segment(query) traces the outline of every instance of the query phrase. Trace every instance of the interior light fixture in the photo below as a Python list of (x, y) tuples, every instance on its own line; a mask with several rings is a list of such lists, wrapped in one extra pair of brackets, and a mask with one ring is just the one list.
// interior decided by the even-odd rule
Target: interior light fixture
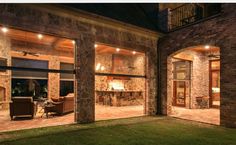
[(7, 31), (9, 30), (5, 27), (4, 27), (1, 29), (3, 33), (9, 32)]
[(132, 54), (135, 55), (136, 53), (136, 51), (133, 51)]
[(96, 44), (94, 45), (95, 49), (98, 45)]
[(101, 70), (104, 71), (105, 69), (105, 67), (103, 66), (101, 66)]
[(75, 44), (75, 42), (76, 41), (72, 40), (72, 44)]
[(96, 70), (99, 70), (101, 66), (101, 64), (99, 62), (96, 66)]
[(121, 50), (118, 48), (116, 48), (116, 51), (119, 52)]
[(209, 49), (211, 47), (209, 45), (205, 45), (205, 49)]
[(43, 35), (41, 34), (39, 34), (37, 35), (38, 39), (42, 39), (43, 37)]

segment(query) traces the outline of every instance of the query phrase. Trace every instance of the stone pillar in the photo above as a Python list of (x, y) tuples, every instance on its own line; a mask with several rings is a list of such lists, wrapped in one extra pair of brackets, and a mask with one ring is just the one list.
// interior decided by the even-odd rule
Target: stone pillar
[(147, 98), (146, 105), (146, 114), (149, 115), (156, 115), (157, 111), (157, 48), (156, 46), (157, 42), (156, 42), (153, 47), (150, 51), (146, 53), (147, 57), (146, 62), (147, 60), (146, 67), (146, 77), (147, 75), (146, 84), (146, 94)]
[(77, 47), (75, 53), (75, 67), (76, 71), (75, 80), (75, 86), (77, 89), (75, 95), (76, 96), (75, 100), (75, 121), (79, 123), (87, 123), (94, 122), (95, 120), (95, 67), (95, 50), (94, 48), (95, 40), (93, 36), (89, 34), (84, 34), (79, 37), (76, 41), (76, 45)]
[[(59, 98), (60, 94), (60, 74), (58, 73), (49, 73), (48, 76), (48, 97), (49, 99), (53, 97), (54, 98)], [(60, 61), (58, 56), (50, 56), (49, 61), (49, 69), (58, 69), (59, 71), (60, 67)]]

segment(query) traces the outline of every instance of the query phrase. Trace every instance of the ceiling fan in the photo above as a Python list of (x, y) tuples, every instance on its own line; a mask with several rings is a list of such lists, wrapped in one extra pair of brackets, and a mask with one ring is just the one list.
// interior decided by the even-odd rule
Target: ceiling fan
[(211, 58), (218, 58), (219, 60), (220, 56), (221, 55), (216, 54), (218, 55), (214, 54), (209, 54), (208, 57)]
[(213, 58), (220, 59), (220, 54), (216, 53), (218, 54), (214, 54), (214, 50), (213, 52), (212, 47), (208, 46), (209, 48), (209, 52), (208, 56), (209, 58)]
[(31, 52), (23, 51), (22, 50), (23, 56), (30, 55), (34, 56), (39, 57), (39, 54)]

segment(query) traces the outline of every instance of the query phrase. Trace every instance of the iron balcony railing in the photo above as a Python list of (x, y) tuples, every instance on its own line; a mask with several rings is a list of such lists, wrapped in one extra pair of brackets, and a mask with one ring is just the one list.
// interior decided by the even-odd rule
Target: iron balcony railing
[(168, 28), (171, 30), (179, 28), (198, 21), (203, 19), (217, 14), (220, 13), (221, 9), (221, 5), (219, 4), (199, 4), (196, 3), (192, 4), (184, 4), (174, 9), (170, 10), (170, 20)]

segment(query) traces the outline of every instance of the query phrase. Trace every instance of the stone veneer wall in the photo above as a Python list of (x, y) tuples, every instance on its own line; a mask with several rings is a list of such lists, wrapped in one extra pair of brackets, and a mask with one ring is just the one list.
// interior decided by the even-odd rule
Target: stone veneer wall
[(235, 4), (222, 4), (222, 12), (217, 16), (213, 18), (175, 31), (168, 34), (159, 41), (159, 48), (161, 52), (161, 86), (162, 110), (162, 114), (167, 114), (169, 110), (167, 100), (167, 58), (173, 53), (185, 48), (189, 48), (194, 46), (207, 45), (205, 44), (216, 46), (220, 48), (221, 60), (221, 66), (220, 95), (221, 96), (220, 103), (220, 124), (226, 126), (232, 127), (236, 127), (236, 98), (235, 100), (236, 93), (235, 89), (236, 83), (236, 63), (234, 63), (236, 60), (235, 54), (236, 56), (236, 33), (235, 29), (236, 17)]
[[(48, 98), (59, 98), (60, 96), (60, 74), (58, 73), (48, 73)], [(60, 68), (60, 61), (58, 56), (49, 56), (49, 69), (55, 69), (59, 70)]]
[[(0, 104), (0, 111), (2, 107), (2, 109), (7, 109), (9, 105), (8, 104), (10, 100), (11, 96), (11, 71), (7, 71), (5, 72), (0, 72), (0, 87), (6, 88), (5, 89), (5, 97), (6, 97), (4, 101), (3, 99), (3, 104)], [(7, 59), (7, 65), (10, 66), (11, 64), (10, 50), (9, 52), (10, 48), (11, 50), (11, 45), (10, 40), (5, 37), (3, 36), (5, 35), (0, 34), (0, 58)]]
[[(118, 56), (118, 58), (122, 60), (122, 64), (121, 69), (117, 68), (113, 69), (116, 71), (113, 73), (118, 74), (137, 75), (144, 75), (145, 71), (145, 56), (143, 55), (131, 56), (127, 56), (116, 54), (96, 54), (95, 59), (95, 64), (101, 63), (100, 64), (105, 67), (105, 70), (103, 71), (99, 70), (95, 72), (108, 73), (112, 73), (112, 68), (115, 66), (112, 66), (112, 57), (114, 57)], [(129, 78), (128, 80), (124, 79), (120, 79), (124, 84), (126, 90), (130, 90), (141, 91), (139, 90), (145, 91), (145, 79), (139, 78)], [(109, 85), (108, 85), (112, 80), (108, 79), (110, 78), (106, 76), (95, 76), (95, 90), (105, 90), (109, 89)], [(134, 68), (129, 68), (132, 67)]]
[[(186, 93), (186, 108), (190, 108), (194, 109), (199, 107), (196, 101), (196, 97), (208, 96), (209, 98), (209, 59), (207, 55), (207, 54), (190, 50), (184, 50), (180, 52), (177, 54), (182, 54), (179, 56), (191, 56), (188, 58), (192, 58), (191, 63), (191, 76), (190, 80), (186, 82), (186, 88), (187, 86)], [(167, 98), (169, 103), (168, 104), (169, 112), (167, 113), (171, 113), (171, 109), (173, 98), (173, 73), (172, 73), (174, 70), (173, 65), (172, 63), (176, 61), (181, 61), (178, 59), (172, 58), (173, 55), (172, 55), (168, 57), (167, 65), (168, 69), (168, 76), (167, 81), (168, 79)], [(184, 58), (178, 57), (178, 58), (182, 59), (186, 59)]]
[[(76, 53), (76, 86), (77, 90), (76, 95), (76, 103), (75, 120), (82, 123), (94, 121), (94, 92), (95, 88), (94, 79), (95, 64), (94, 55), (94, 46), (95, 42), (106, 44), (122, 48), (129, 48), (137, 51), (141, 51), (147, 53), (147, 64), (146, 68), (147, 82), (147, 111), (149, 115), (155, 115), (157, 107), (156, 105), (157, 79), (157, 71), (156, 67), (157, 63), (157, 58), (156, 54), (157, 50), (157, 41), (158, 33), (130, 25), (104, 18), (91, 15), (88, 17), (83, 17), (85, 12), (76, 11), (50, 5), (32, 5), (2, 4), (0, 6), (0, 24), (32, 31), (43, 33), (47, 33), (69, 38), (76, 40), (77, 46)], [(112, 24), (109, 22), (112, 21)]]

